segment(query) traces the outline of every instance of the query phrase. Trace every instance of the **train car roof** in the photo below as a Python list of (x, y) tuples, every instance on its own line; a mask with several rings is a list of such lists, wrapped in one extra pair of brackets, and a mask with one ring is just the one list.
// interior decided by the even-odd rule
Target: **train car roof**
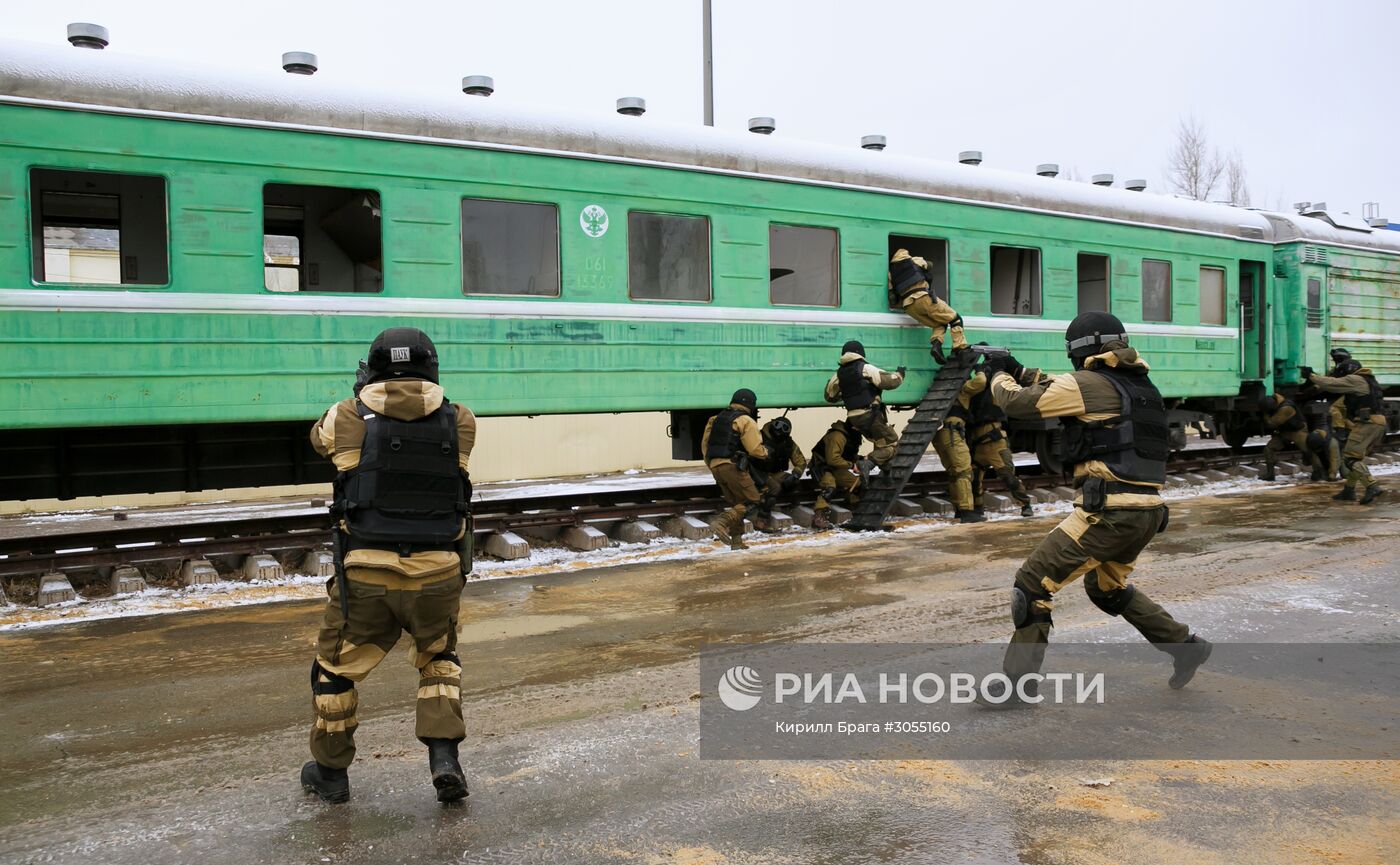
[(196, 68), (157, 59), (0, 39), (0, 101), (54, 104), (76, 109), (157, 114), (210, 122), (288, 127), (359, 135), (408, 138), (473, 147), (538, 151), (579, 157), (644, 163), (925, 196), (1268, 241), (1306, 240), (1400, 251), (1400, 233), (1338, 229), (1318, 218), (1270, 213), (974, 166), (698, 126), (683, 126), (615, 115), (587, 116), (524, 110), (498, 101), (466, 97), (445, 86), (442, 96), (376, 92), (339, 85), (327, 75), (308, 76)]

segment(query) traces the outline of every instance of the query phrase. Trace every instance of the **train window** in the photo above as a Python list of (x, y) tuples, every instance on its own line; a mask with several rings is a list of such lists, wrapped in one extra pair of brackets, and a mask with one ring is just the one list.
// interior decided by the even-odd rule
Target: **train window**
[(1223, 268), (1202, 266), (1200, 270), (1200, 323), (1205, 324), (1225, 325), (1226, 321), (1226, 307), (1225, 272)]
[(835, 229), (774, 224), (769, 228), (770, 276), (770, 302), (776, 305), (805, 305), (837, 307), (839, 303), (838, 235)]
[(101, 172), (35, 168), (30, 173), (32, 223), (31, 228), (33, 271), (38, 282), (108, 285), (164, 285), (169, 281), (166, 182), (162, 177)]
[[(931, 278), (929, 290), (931, 294), (947, 302), (949, 301), (948, 259), (948, 245), (947, 240), (921, 237), (889, 235), (887, 263), (900, 249), (904, 249), (912, 256), (922, 258), (928, 263)], [(900, 299), (890, 296), (891, 308), (896, 309), (901, 307)]]
[(1141, 304), (1143, 321), (1168, 322), (1172, 320), (1171, 271), (1171, 263), (1167, 261), (1144, 259), (1142, 263), (1142, 289)]
[(373, 293), (383, 291), (383, 276), (381, 235), (382, 216), (378, 193), (370, 190), (284, 184), (265, 184), (263, 249), (265, 289), (276, 292), (322, 292)]
[(557, 206), (550, 204), (464, 198), (461, 203), (462, 223), (462, 291), (469, 295), (560, 296), (560, 262)]
[(1110, 272), (1108, 256), (1102, 255), (1080, 253), (1077, 257), (1078, 312), (1110, 312)]
[(991, 312), (995, 314), (1020, 315), (1041, 315), (1041, 291), (1040, 250), (1028, 248), (992, 246), (991, 251)]
[(1321, 293), (1321, 279), (1308, 279), (1306, 289), (1306, 325), (1310, 328), (1320, 328), (1323, 323), (1323, 315)]
[(628, 214), (629, 278), (629, 297), (642, 300), (683, 301), (711, 301), (711, 274), (710, 231), (708, 218), (639, 212), (632, 212)]

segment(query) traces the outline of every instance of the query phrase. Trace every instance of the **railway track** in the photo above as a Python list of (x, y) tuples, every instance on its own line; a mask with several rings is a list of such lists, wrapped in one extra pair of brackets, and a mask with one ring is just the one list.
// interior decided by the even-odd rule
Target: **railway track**
[[(130, 566), (155, 572), (177, 568), (183, 561), (267, 554), (288, 564), (307, 552), (329, 548), (331, 520), (322, 500), (311, 499), (304, 505), (282, 506), (267, 514), (254, 516), (214, 512), (198, 517), (154, 524), (126, 518), (126, 512), (115, 512), (110, 523), (95, 528), (92, 523), (70, 530), (46, 523), (43, 531), (4, 532), (0, 522), (0, 580), (16, 585), (57, 571), (79, 585), (92, 584), (115, 567)], [(712, 484), (698, 481), (660, 486), (493, 498), (475, 503), (476, 550), (480, 553), (490, 535), (512, 532), (539, 534), (569, 527), (710, 514), (725, 507)], [(1168, 467), (1171, 475), (1222, 469), (1253, 463), (1264, 450), (1259, 444), (1236, 450), (1224, 446), (1181, 451)], [(913, 499), (946, 494), (944, 471), (932, 469), (916, 470), (902, 497)], [(1031, 490), (1061, 486), (1065, 479), (1040, 472), (1037, 467), (1023, 466), (1019, 476)], [(814, 492), (808, 480), (801, 491), (783, 502), (789, 506), (812, 500)], [(1391, 435), (1384, 444), (1387, 450), (1400, 446), (1400, 435)], [(1002, 490), (1000, 483), (989, 477), (986, 488), (990, 493)], [(11, 597), (27, 593), (11, 591)]]

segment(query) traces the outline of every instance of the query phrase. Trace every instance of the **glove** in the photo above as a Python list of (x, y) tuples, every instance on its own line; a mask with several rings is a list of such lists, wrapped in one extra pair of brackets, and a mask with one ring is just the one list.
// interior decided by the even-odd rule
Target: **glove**
[(998, 373), (1008, 372), (1007, 364), (1011, 359), (1009, 357), (984, 357), (982, 368), (989, 384)]
[(1010, 375), (1018, 382), (1020, 382), (1025, 371), (1025, 367), (1012, 356), (1009, 355), (1002, 359), (1002, 369)]
[(799, 480), (797, 476), (790, 472), (785, 472), (781, 475), (780, 484), (783, 493), (791, 493), (797, 489)]
[(1302, 366), (1298, 369), (1304, 381), (1310, 380), (1313, 375), (1315, 375), (1315, 371), (1309, 366)]
[(897, 367), (896, 371), (902, 378), (907, 372), (907, 367), (901, 365), (901, 366)]
[(944, 355), (942, 340), (932, 340), (930, 352), (935, 362), (941, 366), (945, 364), (947, 360), (945, 353)]

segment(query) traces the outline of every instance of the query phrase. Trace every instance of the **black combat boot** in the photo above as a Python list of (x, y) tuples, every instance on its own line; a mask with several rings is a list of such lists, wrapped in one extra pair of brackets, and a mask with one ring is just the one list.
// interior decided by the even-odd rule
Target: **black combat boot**
[(1344, 486), (1340, 492), (1331, 498), (1335, 501), (1356, 501), (1357, 497), (1353, 486)]
[(1213, 647), (1211, 643), (1193, 634), (1184, 643), (1158, 646), (1173, 656), (1174, 670), (1168, 684), (1173, 689), (1181, 689), (1191, 681), (1197, 669), (1210, 657)]
[(1276, 479), (1275, 468), (1272, 464), (1266, 464), (1261, 471), (1259, 476), (1262, 481), (1273, 481)]
[(1359, 502), (1362, 505), (1367, 505), (1373, 502), (1384, 492), (1378, 483), (1374, 483), (1367, 487)]
[(1032, 505), (1028, 503), (1022, 506), (1020, 513), (1021, 517), (1033, 517), (1033, 512)]
[(304, 792), (317, 794), (322, 800), (332, 803), (343, 803), (348, 801), (350, 795), (347, 770), (327, 767), (313, 761), (309, 761), (302, 767), (300, 779)]
[(465, 777), (458, 760), (458, 741), (438, 738), (434, 739), (424, 739), (428, 747), (430, 768), (433, 784), (437, 792), (438, 802), (448, 803), (457, 801), (469, 795)]
[(979, 510), (968, 510), (960, 509), (956, 511), (955, 516), (960, 523), (980, 523), (986, 520), (985, 514)]
[(1315, 466), (1312, 471), (1310, 479), (1313, 482), (1318, 482), (1326, 480), (1326, 470), (1320, 466)]

